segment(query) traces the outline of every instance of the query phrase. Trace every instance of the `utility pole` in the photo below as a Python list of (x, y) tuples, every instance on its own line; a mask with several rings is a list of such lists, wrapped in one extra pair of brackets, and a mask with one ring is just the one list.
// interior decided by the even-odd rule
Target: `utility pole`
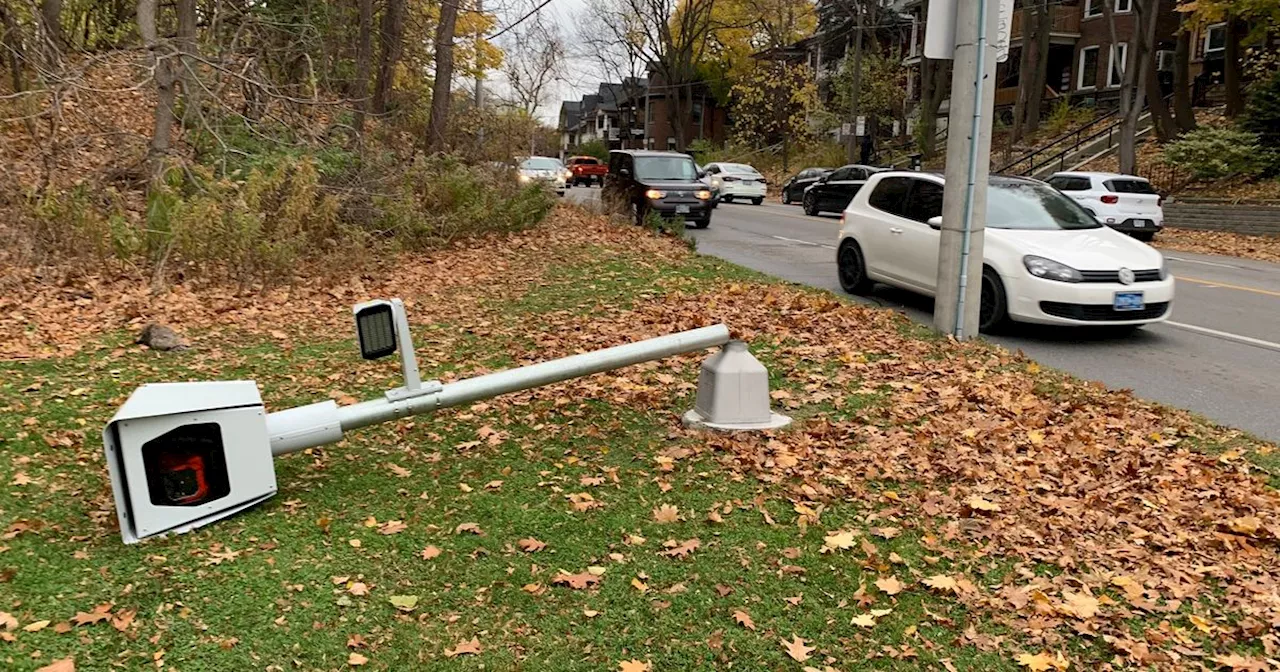
[[(1000, 0), (955, 0), (954, 65), (949, 110), (944, 196), (934, 314), (934, 325), (937, 330), (960, 339), (975, 337), (978, 331), (982, 281), (983, 254), (994, 99)], [(942, 17), (930, 9), (930, 20)]]

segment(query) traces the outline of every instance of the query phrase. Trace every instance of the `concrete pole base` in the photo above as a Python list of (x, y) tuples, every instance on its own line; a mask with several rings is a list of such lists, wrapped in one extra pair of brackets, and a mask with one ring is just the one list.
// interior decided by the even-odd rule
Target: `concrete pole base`
[(699, 429), (707, 429), (724, 432), (743, 431), (756, 431), (776, 429), (784, 427), (791, 423), (792, 418), (776, 413), (770, 413), (770, 419), (765, 422), (734, 422), (720, 423), (710, 421), (695, 409), (691, 409), (683, 415), (683, 423), (688, 427)]

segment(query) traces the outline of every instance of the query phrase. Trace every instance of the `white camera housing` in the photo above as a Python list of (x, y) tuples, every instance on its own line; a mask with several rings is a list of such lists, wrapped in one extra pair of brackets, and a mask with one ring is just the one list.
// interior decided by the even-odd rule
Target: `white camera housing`
[(221, 381), (149, 384), (138, 388), (118, 411), (104, 430), (104, 448), (123, 540), (127, 543), (170, 532), (185, 532), (232, 515), (276, 494), (277, 489), (265, 409), (254, 381)]

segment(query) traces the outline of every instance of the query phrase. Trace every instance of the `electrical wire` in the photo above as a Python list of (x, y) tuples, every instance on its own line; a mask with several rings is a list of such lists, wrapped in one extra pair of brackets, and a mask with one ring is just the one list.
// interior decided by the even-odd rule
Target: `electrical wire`
[(487, 40), (491, 40), (500, 36), (514, 28), (524, 21), (531, 17), (551, 2), (553, 0), (544, 0), (532, 10), (513, 23), (503, 28), (496, 33), (485, 38)]

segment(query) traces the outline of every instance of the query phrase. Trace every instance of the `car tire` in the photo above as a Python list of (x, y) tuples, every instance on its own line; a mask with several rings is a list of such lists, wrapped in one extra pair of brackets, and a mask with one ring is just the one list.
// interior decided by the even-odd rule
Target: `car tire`
[(818, 210), (815, 197), (810, 193), (806, 193), (802, 199), (802, 203), (804, 214), (811, 216), (817, 216), (820, 211)]
[(692, 222), (696, 229), (705, 229), (709, 227), (710, 221), (710, 216), (700, 220), (695, 220)]
[(763, 201), (763, 197), (759, 197), (751, 199), (752, 204), (757, 206), (762, 205)]
[(837, 253), (837, 273), (842, 289), (851, 294), (862, 295), (869, 293), (875, 283), (867, 276), (865, 258), (861, 249), (857, 242), (850, 238), (846, 238), (841, 244)]
[(634, 202), (632, 204), (632, 214), (634, 222), (636, 226), (642, 226), (644, 225), (647, 213), (645, 208), (638, 203)]
[(791, 205), (792, 201), (790, 189), (784, 188), (782, 194), (782, 203), (785, 205)]
[(722, 197), (721, 201), (727, 203), (732, 203), (733, 201), (733, 196), (727, 195), (726, 195)]
[(979, 332), (989, 334), (998, 333), (1008, 325), (1007, 297), (1001, 280), (998, 274), (990, 266), (984, 266), (982, 272), (979, 313)]

